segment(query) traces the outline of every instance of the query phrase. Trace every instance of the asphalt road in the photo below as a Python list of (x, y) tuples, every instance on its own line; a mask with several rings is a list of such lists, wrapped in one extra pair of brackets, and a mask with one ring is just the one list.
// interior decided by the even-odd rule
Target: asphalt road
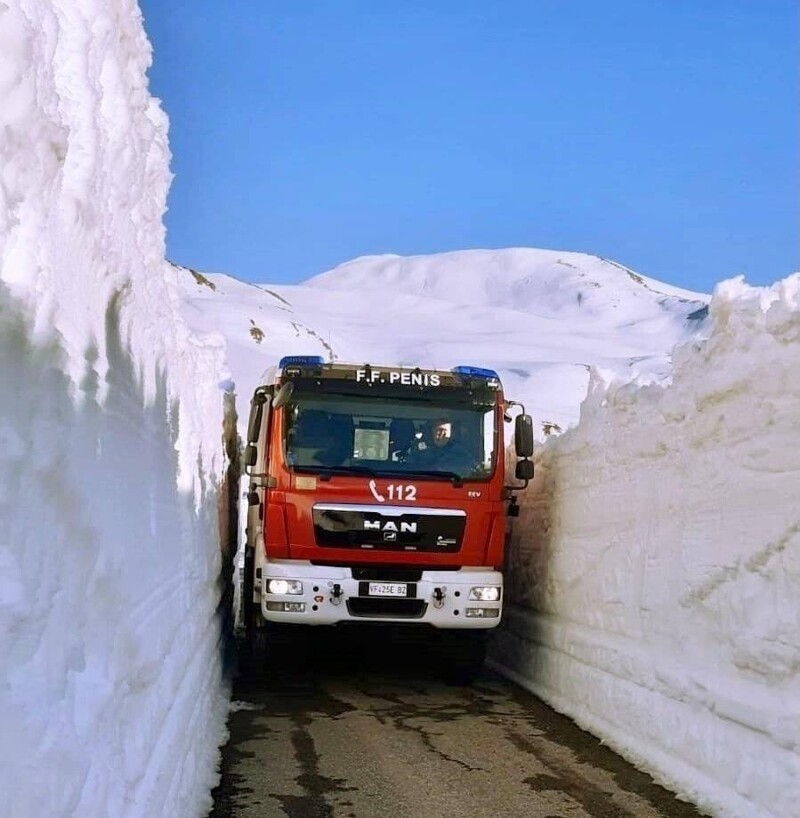
[(393, 641), (389, 634), (335, 635), (328, 633), (302, 651), (282, 649), (271, 660), (246, 669), (234, 683), (234, 707), (229, 724), (231, 738), (223, 753), (223, 771), (210, 818), (483, 818), (490, 816), (516, 818), (691, 818), (700, 814), (537, 699), (488, 669), (472, 687), (449, 687), (439, 680), (435, 659), (422, 641)]

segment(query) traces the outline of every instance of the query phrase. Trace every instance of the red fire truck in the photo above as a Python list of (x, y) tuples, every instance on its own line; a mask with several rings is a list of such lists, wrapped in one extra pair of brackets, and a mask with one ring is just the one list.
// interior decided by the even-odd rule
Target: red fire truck
[[(244, 461), (249, 483), (242, 612), (249, 645), (275, 623), (317, 626), (380, 622), (438, 629), (448, 678), (468, 683), (483, 665), (486, 633), (500, 623), (503, 603), (503, 562), (507, 515), (516, 516), (517, 506), (512, 492), (525, 486), (533, 474), (533, 423), (521, 405), (505, 400), (498, 375), (492, 370), (462, 365), (448, 371), (328, 363), (316, 356), (283, 357), (270, 383), (257, 387), (252, 399)], [(515, 421), (516, 485), (506, 485), (504, 430), (512, 406), (522, 408)]]

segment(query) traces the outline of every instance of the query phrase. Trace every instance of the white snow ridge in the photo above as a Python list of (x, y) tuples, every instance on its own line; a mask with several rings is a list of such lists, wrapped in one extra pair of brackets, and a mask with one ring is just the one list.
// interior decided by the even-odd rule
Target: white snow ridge
[(515, 678), (675, 789), (716, 814), (733, 818), (782, 818), (798, 814), (800, 799), (800, 461), (800, 273), (768, 289), (749, 288), (738, 279), (719, 285), (711, 304), (712, 331), (707, 341), (676, 348), (671, 385), (646, 387), (594, 378), (577, 427), (544, 447), (512, 541), (507, 575), (510, 609), (496, 647), (498, 661)]
[(137, 5), (127, 0), (0, 1), (0, 508), (0, 787), (3, 814), (15, 818), (144, 818), (202, 815), (208, 810), (227, 710), (219, 658), (217, 490), (222, 472), (223, 345), (221, 339), (193, 336), (180, 318), (176, 273), (164, 264), (162, 216), (169, 179), (165, 117), (147, 91), (145, 72), (150, 55)]

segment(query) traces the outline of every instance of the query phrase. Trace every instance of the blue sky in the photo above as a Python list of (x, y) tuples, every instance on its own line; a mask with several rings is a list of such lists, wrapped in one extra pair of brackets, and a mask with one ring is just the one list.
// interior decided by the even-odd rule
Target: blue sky
[(795, 0), (561, 0), (398, 0), (394, 2), (298, 0), (140, 0), (154, 52), (150, 87), (169, 113), (174, 178), (167, 217), (169, 258), (180, 263), (257, 282), (294, 283), (359, 255), (382, 253), (413, 254), (482, 247), (526, 246), (597, 253), (669, 283), (709, 292), (717, 281), (743, 272), (751, 283), (768, 283), (800, 269), (800, 6)]

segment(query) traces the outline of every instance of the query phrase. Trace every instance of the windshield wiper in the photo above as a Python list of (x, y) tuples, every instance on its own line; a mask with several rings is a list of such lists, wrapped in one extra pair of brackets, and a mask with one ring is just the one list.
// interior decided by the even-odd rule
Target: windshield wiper
[(454, 487), (462, 487), (464, 478), (456, 472), (441, 470), (415, 470), (411, 471), (379, 470), (369, 467), (357, 465), (351, 466), (329, 466), (320, 464), (311, 466), (295, 466), (293, 470), (303, 472), (318, 473), (321, 480), (329, 480), (332, 475), (341, 475), (345, 476), (356, 475), (363, 475), (371, 477), (400, 478), (411, 476), (440, 478), (450, 480)]
[(449, 479), (453, 484), (454, 487), (462, 487), (464, 478), (457, 473), (451, 471), (441, 470), (414, 470), (412, 471), (404, 471), (401, 473), (403, 477), (411, 476), (428, 477), (436, 477)]
[(333, 475), (363, 475), (371, 477), (375, 477), (380, 476), (384, 473), (365, 466), (337, 466), (316, 465), (312, 466), (307, 466), (295, 467), (295, 470), (299, 470), (319, 473), (322, 480), (327, 480)]

